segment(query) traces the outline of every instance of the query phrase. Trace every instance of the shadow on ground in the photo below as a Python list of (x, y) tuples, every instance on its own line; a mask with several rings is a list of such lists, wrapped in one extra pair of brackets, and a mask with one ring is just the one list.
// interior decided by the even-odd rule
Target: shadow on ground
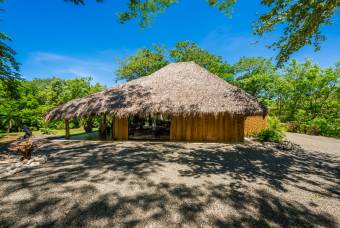
[(134, 142), (130, 143), (78, 142), (73, 141), (55, 142), (47, 141), (39, 151), (48, 156), (48, 162), (43, 166), (0, 181), (0, 226), (28, 226), (32, 225), (47, 226), (143, 226), (147, 225), (164, 226), (171, 224), (185, 224), (191, 226), (215, 226), (219, 227), (234, 226), (320, 226), (335, 227), (338, 223), (335, 212), (322, 207), (321, 202), (329, 202), (338, 205), (340, 194), (339, 182), (340, 172), (338, 158), (325, 153), (317, 153), (298, 149), (281, 151), (270, 145), (254, 144), (237, 144), (233, 145), (217, 144), (151, 143)]

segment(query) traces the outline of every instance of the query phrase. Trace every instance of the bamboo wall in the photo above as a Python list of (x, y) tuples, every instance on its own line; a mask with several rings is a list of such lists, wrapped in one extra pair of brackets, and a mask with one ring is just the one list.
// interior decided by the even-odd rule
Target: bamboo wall
[(217, 116), (211, 115), (195, 116), (191, 116), (185, 117), (179, 116), (177, 117), (173, 116), (171, 120), (170, 140), (179, 141), (209, 141), (232, 142), (236, 142), (243, 141), (244, 135), (244, 118), (239, 116), (232, 117), (227, 114), (220, 114)]
[[(243, 141), (244, 136), (250, 136), (266, 128), (267, 126), (267, 117), (257, 116), (249, 116), (244, 119), (244, 117), (238, 116), (233, 117), (228, 114), (220, 114), (217, 116), (212, 115), (194, 116), (189, 116), (185, 117), (179, 116), (173, 116), (171, 119), (170, 140), (177, 141), (205, 141), (228, 142), (238, 142)], [(115, 140), (128, 140), (128, 118), (113, 118), (112, 125), (112, 138)]]
[(113, 117), (112, 124), (112, 139), (115, 140), (128, 140), (128, 118), (117, 118)]
[(247, 118), (246, 116), (244, 127), (244, 135), (247, 136), (251, 136), (259, 132), (267, 127), (267, 115), (266, 117), (260, 116), (248, 116)]

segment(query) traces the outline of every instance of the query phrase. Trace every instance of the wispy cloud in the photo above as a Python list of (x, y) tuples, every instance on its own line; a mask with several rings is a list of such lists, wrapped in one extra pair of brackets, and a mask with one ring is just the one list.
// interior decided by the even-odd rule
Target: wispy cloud
[(72, 78), (82, 76), (89, 76), (93, 77), (94, 81), (111, 86), (115, 83), (116, 79), (115, 78), (114, 73), (117, 67), (115, 58), (118, 58), (116, 54), (114, 57), (113, 53), (107, 50), (104, 52), (94, 54), (91, 58), (79, 56), (75, 56), (63, 55), (58, 53), (42, 52), (35, 52), (30, 54), (28, 59), (23, 62), (23, 68), (22, 70), (25, 76), (29, 79), (37, 77), (41, 77), (44, 78), (54, 76), (58, 76), (64, 78)]

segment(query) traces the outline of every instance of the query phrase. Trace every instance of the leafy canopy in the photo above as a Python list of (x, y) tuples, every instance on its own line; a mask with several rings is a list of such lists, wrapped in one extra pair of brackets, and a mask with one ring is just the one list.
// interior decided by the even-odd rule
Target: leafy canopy
[(220, 56), (217, 56), (197, 46), (197, 44), (189, 42), (178, 42), (174, 49), (170, 50), (170, 57), (172, 62), (176, 62), (193, 61), (205, 68), (212, 73), (213, 73), (226, 80), (229, 80), (233, 78), (233, 72), (232, 67), (227, 64)]
[[(118, 19), (122, 24), (132, 19), (138, 18), (140, 26), (143, 27), (149, 26), (151, 22), (154, 15), (164, 12), (168, 8), (172, 5), (178, 2), (180, 0), (127, 0), (127, 11), (118, 13)], [(218, 8), (223, 13), (227, 14), (231, 13), (232, 9), (231, 7), (237, 0), (208, 0), (208, 3), (210, 6)], [(85, 0), (63, 0), (67, 2), (72, 2), (78, 5), (85, 5)], [(96, 2), (100, 3), (104, 0), (96, 0)]]
[[(289, 58), (292, 54), (307, 45), (314, 45), (316, 51), (320, 49), (320, 44), (326, 37), (321, 32), (321, 28), (325, 25), (332, 24), (332, 17), (336, 14), (340, 4), (340, 0), (261, 0), (261, 4), (265, 7), (267, 11), (261, 15), (258, 20), (254, 25), (254, 34), (261, 36), (266, 33), (271, 32), (279, 26), (284, 28), (280, 38), (268, 47), (280, 50), (276, 57), (277, 65), (281, 67)], [(145, 27), (150, 24), (154, 15), (163, 12), (172, 5), (181, 0), (129, 0), (127, 4), (127, 11), (118, 13), (118, 18), (121, 23), (137, 18), (141, 27)], [(218, 9), (226, 15), (230, 15), (232, 11), (232, 7), (238, 0), (208, 0), (209, 5)], [(64, 0), (78, 4), (85, 5), (85, 0)], [(97, 2), (103, 2), (103, 0), (97, 0)]]
[(154, 72), (168, 64), (168, 60), (165, 58), (163, 49), (155, 45), (154, 45), (153, 49), (141, 48), (143, 49), (138, 50), (136, 54), (128, 57), (124, 60), (119, 62), (120, 66), (116, 73), (121, 79), (125, 79), (129, 81), (136, 79), (140, 77), (148, 75)]
[[(20, 78), (19, 69), (19, 64), (16, 60), (15, 57), (16, 53), (7, 43), (11, 41), (12, 41), (11, 37), (2, 32), (0, 32), (0, 80), (9, 79), (8, 83), (11, 83), (12, 86), (13, 84), (11, 80)], [(4, 0), (0, 0), (0, 4), (4, 2)], [(0, 12), (4, 11), (0, 7)]]
[(174, 48), (169, 50), (154, 45), (152, 49), (145, 48), (138, 50), (136, 54), (128, 57), (124, 60), (119, 63), (120, 65), (116, 73), (121, 79), (132, 80), (140, 77), (149, 75), (171, 62), (194, 61), (211, 72), (226, 80), (229, 80), (233, 78), (232, 66), (230, 66), (220, 57), (210, 53), (198, 47), (197, 44), (188, 42), (178, 42)]
[(304, 63), (300, 63), (295, 60), (290, 61), (282, 70), (278, 71), (272, 67), (270, 61), (263, 58), (242, 58), (234, 67), (237, 77), (233, 83), (252, 94), (269, 107), (271, 115), (277, 116), (282, 121), (288, 123), (288, 131), (311, 134), (319, 134), (327, 136), (340, 136), (340, 63), (336, 63), (335, 67), (328, 68), (324, 69), (308, 60)]
[(273, 95), (271, 88), (275, 85), (277, 78), (276, 68), (275, 67), (270, 59), (266, 59), (262, 57), (243, 57), (234, 65), (234, 69), (236, 77), (234, 84), (242, 88), (252, 95), (259, 98), (260, 101), (269, 106), (268, 102)]
[(91, 83), (92, 79), (89, 77), (84, 77), (66, 80), (54, 77), (47, 79), (35, 79), (31, 81), (17, 81), (18, 85), (17, 87), (18, 91), (17, 97), (14, 99), (8, 95), (6, 91), (2, 88), (7, 85), (2, 81), (0, 81), (0, 130), (6, 129), (6, 131), (17, 130), (24, 124), (33, 129), (38, 129), (44, 126), (44, 114), (49, 110), (57, 106), (70, 100), (82, 97), (102, 90), (106, 88), (97, 83), (93, 85)]
[(314, 45), (316, 51), (320, 49), (320, 43), (325, 40), (325, 36), (321, 34), (321, 28), (325, 25), (332, 23), (332, 16), (335, 15), (340, 5), (340, 0), (262, 0), (261, 3), (269, 8), (269, 11), (259, 17), (259, 21), (255, 25), (254, 33), (260, 36), (267, 32), (271, 32), (279, 25), (283, 27), (283, 33), (280, 38), (271, 45), (274, 49), (278, 49), (279, 53), (276, 58), (279, 66), (286, 62), (291, 55), (306, 45)]

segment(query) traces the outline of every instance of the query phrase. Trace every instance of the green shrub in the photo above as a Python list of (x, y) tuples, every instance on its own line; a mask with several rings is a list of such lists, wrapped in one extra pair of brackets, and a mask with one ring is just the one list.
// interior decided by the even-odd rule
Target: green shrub
[(257, 134), (257, 138), (261, 141), (277, 142), (281, 142), (283, 140), (285, 131), (285, 125), (282, 123), (281, 123), (279, 119), (275, 117), (269, 117), (268, 120), (268, 127), (262, 131)]
[(339, 119), (335, 119), (329, 120), (326, 119), (321, 117), (318, 117), (308, 122), (309, 126), (307, 133), (306, 131), (307, 134), (316, 135), (331, 136), (335, 137), (339, 137), (340, 135), (340, 123)]

